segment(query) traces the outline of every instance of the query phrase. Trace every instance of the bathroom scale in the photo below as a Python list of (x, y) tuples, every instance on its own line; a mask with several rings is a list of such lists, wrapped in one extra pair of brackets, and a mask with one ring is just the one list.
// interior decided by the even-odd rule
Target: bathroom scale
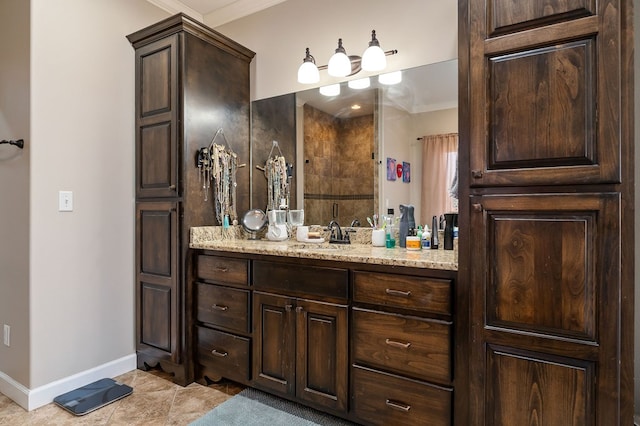
[(54, 403), (73, 414), (79, 416), (87, 414), (95, 410), (131, 394), (133, 390), (130, 386), (121, 383), (109, 378), (105, 378), (58, 396), (54, 398)]

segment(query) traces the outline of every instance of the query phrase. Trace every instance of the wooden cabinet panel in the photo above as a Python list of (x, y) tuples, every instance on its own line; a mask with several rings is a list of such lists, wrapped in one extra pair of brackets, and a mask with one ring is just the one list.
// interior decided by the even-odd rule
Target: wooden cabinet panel
[(296, 324), (293, 318), (295, 301), (291, 298), (262, 293), (254, 292), (253, 310), (254, 326), (254, 340), (253, 380), (258, 387), (283, 394), (295, 394), (295, 330)]
[(172, 202), (143, 202), (136, 204), (136, 243), (137, 287), (136, 294), (138, 303), (137, 314), (137, 348), (154, 352), (161, 351), (160, 356), (169, 358), (175, 363), (182, 358), (176, 350), (179, 344), (177, 332), (179, 326), (178, 309), (178, 271), (176, 267), (178, 253), (177, 212), (177, 204)]
[(255, 288), (295, 295), (305, 295), (319, 296), (337, 299), (348, 299), (348, 269), (321, 267), (294, 264), (274, 263), (254, 260), (252, 277)]
[(396, 274), (388, 274), (359, 271), (354, 271), (353, 280), (353, 300), (359, 302), (376, 304), (434, 313), (451, 314), (451, 284), (450, 280)]
[(424, 380), (429, 380), (445, 384), (450, 384), (452, 379), (451, 332), (451, 324), (446, 322), (428, 319), (352, 308), (353, 324), (352, 349), (355, 362)]
[(247, 287), (249, 284), (249, 264), (248, 260), (242, 259), (236, 259), (217, 256), (199, 255), (197, 258), (197, 277), (201, 279), (207, 280), (231, 286), (238, 285), (236, 286)]
[[(470, 1), (477, 26), (469, 42), (470, 60), (469, 74), (471, 87), (469, 112), (472, 132), (469, 136), (470, 157), (469, 182), (472, 187), (587, 184), (594, 183), (619, 183), (621, 179), (621, 148), (620, 119), (622, 112), (619, 100), (620, 50), (611, 47), (619, 45), (621, 33), (616, 29), (619, 10), (617, 0), (596, 3), (586, 0), (574, 2), (554, 1), (544, 2), (544, 12), (532, 2), (522, 2), (522, 8), (511, 2), (500, 1), (495, 10), (485, 9), (485, 2)], [(512, 33), (491, 37), (490, 22), (498, 17), (494, 13), (505, 16), (503, 24), (513, 21)], [(535, 27), (522, 32), (517, 21), (526, 22), (528, 16), (535, 21)]]
[(244, 383), (250, 379), (249, 375), (250, 371), (250, 339), (203, 327), (197, 327), (197, 362), (205, 367), (205, 369), (211, 373)]
[(197, 291), (197, 320), (215, 326), (242, 333), (246, 333), (250, 332), (250, 318), (249, 314), (250, 306), (250, 295), (248, 290), (233, 289), (221, 286), (200, 283), (196, 283)]
[(565, 425), (584, 426), (593, 425), (595, 421), (594, 388), (595, 378), (593, 364), (568, 358), (550, 357), (542, 357), (538, 354), (525, 352), (510, 352), (504, 348), (488, 347), (487, 423), (495, 426), (520, 425)]
[(597, 300), (607, 296), (606, 282), (618, 275), (612, 270), (607, 278), (602, 273), (615, 264), (619, 253), (607, 243), (616, 236), (615, 216), (619, 210), (617, 194), (541, 194), (525, 196), (498, 195), (472, 198), (472, 202), (481, 207), (483, 213), (475, 213), (472, 218), (475, 229), (485, 229), (485, 240), (475, 245), (478, 254), (484, 254), (487, 267), (485, 282), (486, 326), (532, 331), (546, 335), (561, 336), (593, 341), (599, 341)]
[(139, 266), (141, 274), (148, 274), (170, 278), (176, 275), (173, 262), (176, 258), (177, 252), (177, 203), (137, 203), (137, 215), (138, 221), (137, 234), (140, 261)]
[(359, 418), (372, 425), (414, 425), (447, 426), (452, 424), (452, 409), (453, 391), (449, 388), (436, 386), (421, 382), (356, 366), (352, 369), (352, 388), (353, 412)]
[(170, 286), (158, 285), (142, 282), (140, 285), (140, 304), (141, 328), (139, 331), (139, 343), (150, 346), (169, 353), (172, 351), (172, 337), (175, 332), (175, 327), (170, 316), (160, 315), (164, 312), (171, 312), (174, 303), (175, 293)]
[(491, 170), (498, 169), (585, 165), (594, 166), (597, 162), (597, 150), (594, 126), (596, 119), (596, 86), (594, 78), (595, 62), (594, 42), (590, 39), (489, 58), (488, 77), (490, 81), (489, 104), (489, 150), (487, 167)]
[(137, 198), (174, 197), (178, 195), (178, 128), (177, 115), (179, 107), (178, 100), (178, 34), (147, 45), (136, 50), (137, 75), (136, 82), (136, 124), (138, 131), (136, 146), (136, 194)]
[(176, 95), (175, 84), (178, 35), (170, 37), (151, 44), (137, 51), (137, 61), (139, 65), (137, 96), (140, 102), (140, 108), (139, 113), (141, 117), (167, 112), (173, 109)]
[(502, 32), (526, 29), (536, 26), (578, 17), (583, 16), (587, 16), (595, 13), (595, 0), (542, 1), (535, 1), (491, 0), (487, 2), (487, 15), (489, 22), (490, 33), (493, 35), (497, 32)]
[(347, 407), (348, 395), (347, 379), (348, 375), (348, 306), (330, 304), (306, 300), (296, 300), (296, 334), (297, 344), (296, 379), (296, 396), (302, 400), (310, 402), (339, 411), (345, 411)]

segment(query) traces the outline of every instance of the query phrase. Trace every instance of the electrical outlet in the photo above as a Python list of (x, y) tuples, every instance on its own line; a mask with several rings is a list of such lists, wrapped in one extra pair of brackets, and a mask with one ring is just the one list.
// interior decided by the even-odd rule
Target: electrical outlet
[(10, 345), (10, 326), (6, 324), (4, 324), (4, 328), (3, 341), (5, 346), (9, 347)]

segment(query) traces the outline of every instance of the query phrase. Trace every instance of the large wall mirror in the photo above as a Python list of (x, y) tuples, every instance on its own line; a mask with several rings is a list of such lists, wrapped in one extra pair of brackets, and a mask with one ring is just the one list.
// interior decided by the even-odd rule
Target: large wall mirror
[(363, 226), (367, 226), (366, 218), (377, 214), (381, 216), (391, 207), (398, 214), (398, 204), (414, 204), (417, 223), (430, 223), (431, 214), (441, 214), (446, 211), (421, 211), (421, 200), (424, 196), (426, 186), (438, 185), (437, 191), (447, 194), (453, 175), (422, 182), (424, 136), (457, 134), (457, 60), (452, 60), (401, 71), (401, 81), (395, 84), (382, 84), (377, 76), (370, 77), (368, 88), (351, 88), (347, 82), (339, 84), (339, 94), (323, 95), (318, 88), (252, 102), (252, 207), (265, 209), (267, 195), (266, 178), (256, 167), (265, 163), (273, 141), (277, 140), (286, 160), (295, 166), (291, 187), (291, 208), (305, 208), (305, 224), (326, 224), (335, 219), (343, 226), (358, 222)]

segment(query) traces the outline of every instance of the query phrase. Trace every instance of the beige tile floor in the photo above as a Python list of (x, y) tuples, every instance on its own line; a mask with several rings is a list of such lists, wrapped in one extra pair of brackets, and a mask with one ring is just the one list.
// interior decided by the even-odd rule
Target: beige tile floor
[(83, 416), (74, 416), (53, 403), (28, 412), (4, 395), (0, 394), (0, 425), (20, 426), (25, 425), (61, 426), (72, 425), (162, 425), (173, 426), (186, 425), (202, 416), (215, 407), (241, 391), (243, 387), (232, 382), (222, 382), (206, 386), (195, 383), (182, 387), (166, 379), (163, 372), (135, 370), (115, 378), (115, 379), (130, 386), (134, 389), (131, 395)]

